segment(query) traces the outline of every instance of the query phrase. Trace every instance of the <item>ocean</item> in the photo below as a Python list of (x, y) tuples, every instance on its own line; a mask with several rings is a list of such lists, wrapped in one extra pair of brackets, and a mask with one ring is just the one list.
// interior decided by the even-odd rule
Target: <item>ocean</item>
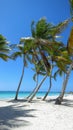
[[(14, 91), (0, 91), (0, 99), (14, 99), (16, 92)], [(31, 92), (26, 92), (20, 91), (18, 95), (18, 98), (23, 98), (23, 99), (27, 97)], [(44, 96), (46, 92), (38, 92), (36, 95), (36, 97), (40, 97), (39, 98)], [(50, 92), (48, 96), (60, 95), (59, 94), (59, 92)]]

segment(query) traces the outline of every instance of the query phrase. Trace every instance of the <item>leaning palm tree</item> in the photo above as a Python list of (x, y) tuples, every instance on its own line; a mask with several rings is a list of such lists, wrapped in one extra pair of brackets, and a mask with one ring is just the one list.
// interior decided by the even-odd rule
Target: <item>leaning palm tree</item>
[[(61, 104), (61, 103), (63, 99), (63, 98), (66, 88), (68, 81), (68, 80), (70, 76), (71, 70), (72, 72), (73, 64), (73, 28), (72, 26), (70, 34), (67, 45), (68, 52), (71, 57), (72, 62), (71, 63), (67, 71), (67, 74), (65, 79), (63, 83), (62, 90), (60, 95), (56, 100), (55, 104)], [(69, 0), (70, 4), (70, 7), (71, 19), (73, 23), (73, 0)]]
[[(60, 33), (64, 28), (64, 27), (68, 25), (69, 20), (64, 20), (66, 21), (62, 22), (56, 26), (54, 26), (50, 24), (47, 23), (45, 19), (40, 19), (42, 20), (39, 20), (37, 24), (34, 26), (34, 21), (32, 24), (32, 29), (31, 27), (32, 31), (32, 37), (24, 38), (21, 39), (23, 43), (24, 42), (28, 42), (29, 44), (29, 41), (36, 47), (35, 49), (36, 51), (36, 48), (37, 48), (39, 52), (39, 56), (42, 60), (44, 65), (44, 67), (46, 74), (49, 74), (50, 72), (51, 67), (48, 59), (47, 58), (46, 54), (51, 55), (52, 57), (53, 48), (56, 48), (55, 51), (57, 51), (56, 44), (58, 46), (59, 44), (60, 43), (54, 40), (56, 35)], [(56, 57), (55, 58), (56, 60)]]
[[(36, 25), (36, 33), (35, 30), (32, 26), (31, 30), (32, 28), (32, 34), (33, 38), (32, 39), (34, 40), (34, 44), (35, 42), (38, 47), (39, 51), (39, 52), (43, 62), (45, 70), (46, 71), (50, 70), (50, 65), (43, 51), (42, 50), (40, 44), (39, 46), (40, 40), (39, 42), (40, 37), (41, 39), (42, 37), (47, 39), (48, 37), (47, 38), (47, 33), (48, 25), (44, 19), (42, 19), (39, 21), (38, 22)], [(46, 75), (41, 82), (34, 90), (34, 92), (30, 98), (29, 101), (31, 101), (36, 94), (39, 89), (46, 78), (48, 76)], [(42, 25), (43, 25), (43, 26), (42, 27)], [(42, 35), (41, 36), (41, 34), (42, 34)], [(46, 35), (45, 36), (45, 34), (46, 34)], [(38, 38), (39, 38), (39, 39), (38, 39)]]
[[(66, 88), (68, 81), (68, 80), (70, 76), (71, 70), (72, 72), (73, 64), (73, 59), (71, 58), (71, 60), (70, 65), (69, 65), (67, 70), (66, 73), (66, 77), (63, 83), (61, 94), (59, 96), (56, 100), (55, 104), (61, 104), (61, 103), (63, 99), (63, 98)], [(70, 56), (70, 57), (73, 56), (73, 27), (71, 30), (70, 36), (68, 40), (68, 52)]]
[(5, 37), (0, 34), (0, 58), (4, 60), (5, 61), (7, 61), (9, 57), (8, 52), (9, 54), (10, 49), (9, 45), (5, 38)]
[[(52, 81), (51, 81), (53, 77), (54, 79), (56, 79), (57, 74), (59, 74), (61, 77), (63, 72), (66, 73), (66, 66), (67, 66), (67, 64), (70, 64), (71, 63), (71, 60), (69, 58), (68, 52), (67, 52), (66, 47), (63, 46), (61, 45), (56, 46), (55, 48), (53, 48), (53, 50), (52, 50), (52, 57), (51, 57), (52, 64), (51, 64), (50, 85), (47, 92), (46, 92), (45, 96), (43, 97), (43, 100), (45, 100), (51, 89), (51, 86), (52, 86)], [(58, 67), (58, 70), (56, 72), (54, 72), (54, 75), (52, 75), (52, 69), (54, 69), (55, 66), (57, 68)], [(56, 49), (58, 49), (56, 50)], [(59, 50), (57, 51), (57, 50)]]
[(24, 44), (23, 44), (19, 43), (21, 44), (16, 45), (18, 44), (14, 45), (11, 46), (15, 49), (13, 50), (15, 50), (11, 56), (11, 58), (15, 60), (16, 58), (20, 56), (21, 58), (22, 56), (23, 64), (22, 71), (19, 83), (16, 91), (15, 100), (17, 100), (19, 91), (20, 89), (23, 78), (24, 74), (25, 67), (27, 67), (27, 59), (29, 58), (28, 53), (27, 55), (24, 48)]
[[(15, 45), (16, 47), (15, 53), (14, 51), (13, 54), (10, 56), (14, 59), (15, 59), (19, 56), (21, 56), (23, 60), (23, 65), (21, 77), (18, 85), (15, 97), (15, 101), (16, 99), (17, 101), (18, 95), (22, 81), (23, 79), (25, 66), (26, 68), (28, 64), (28, 62), (33, 63), (32, 58), (33, 60), (34, 55), (35, 55), (33, 50), (35, 47), (32, 40), (28, 39), (29, 38), (25, 38), (24, 43), (23, 40), (21, 37), (20, 42), (18, 45)], [(15, 48), (15, 47), (14, 46), (14, 48)]]
[[(48, 76), (46, 72), (42, 61), (42, 64), (38, 63), (36, 66), (36, 71), (38, 75), (40, 75), (44, 76), (40, 83), (38, 84), (36, 84), (36, 86), (30, 95), (28, 99), (28, 102), (31, 102), (34, 97), (44, 82)], [(35, 76), (35, 75), (34, 74), (34, 76)]]
[[(33, 79), (36, 83), (36, 85), (32, 92), (31, 92), (27, 98), (28, 99), (32, 96), (35, 91), (36, 87), (39, 86), (38, 83), (38, 79), (39, 75), (45, 76), (46, 74), (44, 69), (44, 65), (43, 65), (41, 60), (39, 59), (38, 55), (36, 55), (37, 59), (37, 62), (36, 60), (34, 64), (35, 66), (33, 67), (36, 67), (31, 69), (35, 72), (33, 76)], [(39, 88), (40, 88), (42, 84), (41, 84)], [(44, 82), (44, 81), (43, 80), (43, 82)]]
[(44, 101), (48, 95), (51, 89), (52, 85), (52, 74), (51, 76), (52, 72), (49, 77), (49, 86), (48, 90), (42, 100)]
[(31, 102), (33, 98), (36, 94), (40, 88), (47, 77), (47, 75), (45, 75), (43, 79), (41, 81), (39, 85), (35, 88), (34, 92), (28, 100), (28, 102)]
[(17, 57), (21, 56), (19, 57), (24, 57), (22, 58), (23, 60), (23, 65), (22, 72), (18, 86), (16, 91), (15, 100), (17, 100), (19, 91), (22, 81), (24, 75), (25, 61), (25, 55), (23, 55), (23, 46), (17, 45), (12, 45), (12, 48), (17, 51), (14, 51), (12, 55), (11, 56), (11, 57), (14, 61)]
[[(59, 57), (59, 58), (62, 58), (61, 61), (63, 58), (57, 55), (62, 55), (60, 54), (61, 51), (60, 52), (58, 51), (59, 50), (59, 46), (61, 48), (62, 47), (61, 44), (59, 45), (59, 43), (55, 41), (55, 35), (61, 33), (62, 30), (64, 29), (65, 24), (67, 25), (68, 23), (67, 19), (64, 23), (61, 23), (56, 26), (57, 26), (52, 28), (52, 30), (50, 30), (51, 32), (50, 33), (51, 34), (52, 31), (52, 36), (51, 37), (52, 38), (51, 40), (52, 40), (53, 42), (52, 42), (51, 48), (49, 47), (49, 51), (48, 52), (50, 53), (50, 57), (52, 52), (52, 57), (51, 57), (51, 61), (53, 61), (54, 60), (55, 61), (55, 59), (53, 55), (55, 55), (56, 56), (56, 59)], [(52, 75), (50, 74), (50, 86), (49, 86), (48, 90), (43, 98), (43, 100), (45, 100), (48, 94), (50, 91), (51, 90), (51, 86), (52, 86)], [(53, 46), (53, 44), (55, 45)], [(64, 67), (62, 67), (64, 69)], [(53, 50), (52, 47), (53, 47)], [(52, 73), (52, 71), (51, 72)], [(47, 49), (48, 50), (48, 49)], [(61, 66), (60, 66), (61, 67)], [(52, 68), (52, 67), (51, 67)], [(52, 70), (52, 69), (51, 69)]]

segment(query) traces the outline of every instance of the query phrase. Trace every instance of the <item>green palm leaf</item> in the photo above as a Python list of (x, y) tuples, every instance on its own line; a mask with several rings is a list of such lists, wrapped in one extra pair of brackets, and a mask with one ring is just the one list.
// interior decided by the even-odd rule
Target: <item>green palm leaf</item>
[(8, 61), (6, 60), (11, 57), (8, 56), (9, 51), (11, 50), (8, 44), (8, 43), (4, 37), (0, 34), (0, 58), (6, 61)]
[(4, 60), (5, 61), (9, 60), (7, 59), (10, 58), (8, 55), (0, 53), (0, 58)]

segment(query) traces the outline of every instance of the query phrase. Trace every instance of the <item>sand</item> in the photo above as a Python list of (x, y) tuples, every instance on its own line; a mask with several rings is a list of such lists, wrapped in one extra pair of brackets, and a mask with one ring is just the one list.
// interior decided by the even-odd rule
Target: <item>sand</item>
[(62, 105), (55, 105), (53, 100), (50, 100), (56, 98), (55, 96), (51, 96), (45, 101), (41, 101), (41, 99), (34, 99), (31, 104), (27, 102), (22, 100), (17, 101), (9, 100), (0, 100), (0, 130), (73, 130), (73, 95), (66, 95), (64, 98), (64, 102), (63, 100)]

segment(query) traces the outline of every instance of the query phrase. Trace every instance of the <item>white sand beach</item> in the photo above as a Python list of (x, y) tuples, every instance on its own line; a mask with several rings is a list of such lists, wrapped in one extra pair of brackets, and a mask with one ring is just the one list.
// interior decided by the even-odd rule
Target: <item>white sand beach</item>
[(62, 105), (55, 105), (53, 100), (50, 100), (56, 98), (55, 96), (51, 96), (45, 101), (41, 101), (41, 99), (35, 99), (31, 102), (33, 103), (29, 103), (22, 100), (17, 101), (9, 100), (0, 100), (0, 130), (73, 130), (73, 95), (66, 95), (64, 98), (64, 102), (63, 100)]

